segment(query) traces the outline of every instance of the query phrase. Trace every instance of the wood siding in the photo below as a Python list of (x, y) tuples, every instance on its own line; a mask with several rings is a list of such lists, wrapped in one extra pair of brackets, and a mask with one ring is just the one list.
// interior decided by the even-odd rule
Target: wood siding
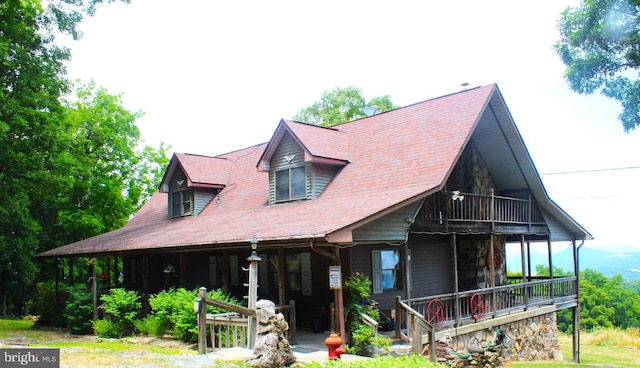
[(195, 203), (194, 205), (195, 215), (197, 215), (208, 205), (218, 192), (218, 190), (212, 190), (196, 189), (194, 196)]
[(311, 172), (311, 184), (312, 192), (311, 194), (313, 198), (317, 198), (328, 184), (331, 180), (336, 174), (340, 168), (333, 166), (329, 165), (313, 164)]
[(353, 231), (353, 238), (354, 242), (371, 241), (406, 241), (406, 231), (409, 225), (407, 219), (411, 220), (420, 205), (421, 201), (417, 201), (413, 203), (389, 214), (373, 221)]
[[(186, 189), (186, 176), (181, 169), (176, 169), (172, 176), (169, 180), (169, 186), (168, 205), (168, 217), (171, 218), (174, 216), (172, 211), (173, 207), (172, 200), (172, 193), (182, 190)], [(184, 180), (183, 186), (178, 185), (177, 182), (179, 180)]]
[[(401, 254), (401, 259), (404, 258), (402, 247), (396, 246), (396, 247), (384, 244), (376, 244), (374, 245), (361, 245), (351, 248), (351, 269), (352, 273), (357, 272), (367, 276), (371, 281), (372, 277), (372, 250), (398, 250)], [(401, 288), (390, 290), (386, 290), (379, 294), (372, 294), (370, 298), (377, 302), (380, 309), (391, 309), (395, 308), (395, 300), (396, 296), (400, 296), (404, 299), (404, 284)], [(404, 263), (398, 271), (397, 277), (402, 278), (402, 273), (404, 273)], [(344, 278), (351, 276), (349, 275), (343, 275)]]
[(451, 244), (447, 237), (441, 236), (414, 235), (412, 234), (409, 241), (409, 249), (411, 253), (411, 276), (412, 280), (411, 289), (411, 296), (416, 297), (435, 295), (453, 292), (453, 258)]
[[(276, 171), (301, 166), (306, 166), (306, 175), (307, 199), (310, 199), (312, 195), (311, 187), (311, 180), (309, 180), (309, 175), (311, 171), (310, 165), (306, 165), (304, 159), (304, 151), (288, 132), (282, 139), (276, 150), (271, 158), (270, 164), (269, 181), (270, 186), (269, 199), (270, 204), (276, 204), (275, 173)], [(285, 160), (284, 156), (290, 156), (295, 154), (295, 156), (290, 163)]]

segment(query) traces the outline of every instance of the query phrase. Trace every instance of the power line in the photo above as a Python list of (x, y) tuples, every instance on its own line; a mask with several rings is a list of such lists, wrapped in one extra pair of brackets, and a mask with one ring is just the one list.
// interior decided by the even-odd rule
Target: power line
[(582, 170), (570, 171), (552, 172), (539, 174), (542, 175), (556, 175), (575, 174), (590, 173), (599, 172), (614, 171), (629, 170), (636, 169), (640, 169), (640, 166), (629, 166), (625, 167), (611, 168), (598, 169)]

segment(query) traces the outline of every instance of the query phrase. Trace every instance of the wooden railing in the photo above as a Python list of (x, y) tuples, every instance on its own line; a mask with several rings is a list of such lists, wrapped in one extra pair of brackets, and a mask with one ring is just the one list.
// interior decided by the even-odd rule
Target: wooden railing
[[(239, 347), (249, 347), (248, 316), (255, 317), (256, 315), (255, 310), (207, 297), (207, 288), (201, 287), (198, 292), (198, 299), (194, 306), (194, 310), (197, 314), (198, 326), (198, 354), (205, 354), (207, 349), (207, 325), (209, 329), (212, 349), (220, 348)], [(290, 301), (289, 305), (277, 306), (275, 311), (282, 313), (290, 327), (287, 333), (287, 338), (290, 343), (296, 344), (296, 316), (295, 301)], [(210, 305), (230, 312), (226, 313), (214, 314), (206, 314), (206, 305)]]
[(430, 361), (436, 362), (435, 347), (435, 327), (426, 320), (423, 315), (402, 301), (401, 301), (399, 295), (396, 299), (396, 338), (412, 342), (412, 349), (413, 353), (422, 355), (427, 349)]
[(470, 222), (485, 223), (494, 222), (506, 224), (545, 224), (544, 219), (535, 202), (530, 199), (523, 199), (493, 195), (493, 191), (488, 195), (469, 193), (441, 191), (428, 197), (416, 219), (418, 221), (422, 220), (430, 223), (442, 225), (449, 222)]
[[(442, 327), (464, 324), (478, 319), (494, 317), (516, 310), (522, 310), (532, 306), (563, 303), (568, 301), (575, 300), (577, 296), (575, 288), (575, 276), (550, 279), (542, 279), (537, 281), (524, 283), (515, 283), (496, 287), (445, 294), (413, 299), (408, 303), (415, 311), (423, 316), (428, 316), (427, 308), (432, 301), (437, 299), (442, 304), (444, 319)], [(478, 299), (482, 304), (478, 306)], [(480, 306), (485, 307), (479, 311)], [(475, 299), (473, 304), (471, 298)]]

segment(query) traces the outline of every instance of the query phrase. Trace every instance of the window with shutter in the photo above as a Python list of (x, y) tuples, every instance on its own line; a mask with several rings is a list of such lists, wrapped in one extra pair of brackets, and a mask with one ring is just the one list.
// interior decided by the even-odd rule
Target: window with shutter
[(377, 294), (381, 293), (385, 290), (398, 289), (400, 286), (401, 275), (400, 268), (400, 252), (397, 250), (372, 250), (372, 282), (373, 294)]

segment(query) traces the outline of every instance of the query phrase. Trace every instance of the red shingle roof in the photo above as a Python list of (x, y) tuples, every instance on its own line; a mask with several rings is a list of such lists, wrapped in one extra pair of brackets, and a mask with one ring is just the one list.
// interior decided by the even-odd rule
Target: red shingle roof
[(349, 162), (315, 200), (269, 205), (269, 189), (268, 172), (256, 169), (256, 163), (263, 158), (267, 143), (211, 158), (200, 156), (176, 154), (192, 181), (225, 183), (226, 187), (220, 193), (220, 202), (214, 200), (196, 217), (168, 219), (166, 193), (156, 193), (124, 228), (46, 252), (42, 256), (66, 255), (204, 245), (247, 243), (255, 235), (260, 241), (321, 238), (362, 221), (408, 200), (418, 198), (438, 189), (443, 185), (492, 95), (498, 91), (494, 84), (437, 98), (330, 128), (317, 127), (285, 120), (281, 121), (290, 130), (309, 153), (316, 156), (345, 160)]

